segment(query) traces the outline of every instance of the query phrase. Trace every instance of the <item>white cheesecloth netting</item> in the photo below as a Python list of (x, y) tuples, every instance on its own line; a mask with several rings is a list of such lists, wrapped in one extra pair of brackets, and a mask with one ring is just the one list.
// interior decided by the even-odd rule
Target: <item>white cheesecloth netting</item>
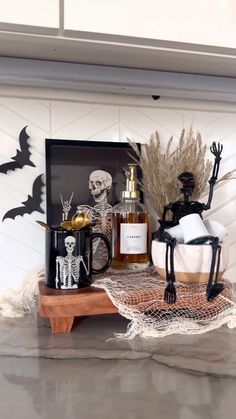
[(195, 284), (188, 285), (176, 281), (177, 299), (176, 304), (172, 305), (165, 303), (163, 299), (166, 286), (166, 281), (157, 274), (153, 268), (142, 272), (131, 272), (109, 273), (109, 277), (100, 277), (94, 282), (93, 286), (104, 289), (121, 315), (130, 320), (126, 333), (115, 333), (116, 338), (131, 339), (138, 335), (142, 337), (161, 337), (173, 334), (200, 334), (220, 327), (226, 323), (230, 329), (236, 327), (236, 300), (232, 285), (228, 280), (224, 279), (224, 291), (211, 302), (206, 301), (206, 284)]
[(17, 317), (22, 317), (26, 314), (35, 311), (38, 292), (38, 283), (40, 280), (44, 280), (45, 276), (43, 267), (39, 267), (28, 273), (22, 283), (18, 289), (10, 289), (4, 292), (0, 296), (0, 310), (1, 316), (14, 318)]

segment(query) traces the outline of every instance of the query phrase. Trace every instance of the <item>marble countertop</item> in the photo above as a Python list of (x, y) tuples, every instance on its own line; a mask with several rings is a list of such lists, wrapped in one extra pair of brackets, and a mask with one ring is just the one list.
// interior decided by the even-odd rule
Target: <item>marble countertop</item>
[(192, 336), (174, 335), (163, 338), (147, 339), (137, 337), (132, 340), (124, 340), (112, 339), (115, 332), (125, 332), (128, 321), (118, 315), (104, 315), (84, 318), (75, 326), (70, 334), (51, 335), (49, 320), (29, 315), (23, 318), (13, 319), (0, 319), (0, 386), (2, 394), (0, 401), (1, 419), (13, 416), (19, 419), (27, 417), (31, 419), (44, 418), (70, 419), (77, 418), (100, 419), (173, 418), (177, 419), (218, 418), (234, 419), (236, 407), (236, 329), (229, 330), (226, 326), (205, 334)]

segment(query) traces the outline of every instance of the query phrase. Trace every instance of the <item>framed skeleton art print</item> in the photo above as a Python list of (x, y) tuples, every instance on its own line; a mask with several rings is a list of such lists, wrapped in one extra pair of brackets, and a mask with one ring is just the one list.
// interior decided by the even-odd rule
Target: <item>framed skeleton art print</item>
[[(121, 191), (125, 189), (125, 169), (129, 163), (133, 162), (134, 153), (132, 147), (127, 143), (88, 141), (83, 141), (50, 139), (46, 139), (46, 183), (47, 205), (47, 223), (51, 226), (59, 226), (62, 221), (69, 220), (78, 212), (86, 212), (94, 226), (93, 228), (94, 232), (104, 233), (111, 240), (111, 211), (113, 206), (120, 201)], [(94, 241), (94, 253), (99, 247), (100, 240)], [(141, 177), (140, 171), (137, 177)]]

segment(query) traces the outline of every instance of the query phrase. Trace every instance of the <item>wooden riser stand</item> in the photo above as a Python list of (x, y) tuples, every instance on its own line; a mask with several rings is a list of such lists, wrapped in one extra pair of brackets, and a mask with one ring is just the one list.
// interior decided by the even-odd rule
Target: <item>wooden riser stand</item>
[(40, 316), (49, 318), (51, 323), (52, 333), (68, 333), (71, 331), (75, 317), (80, 317), (89, 315), (108, 314), (117, 313), (118, 309), (114, 306), (104, 290), (92, 287), (88, 287), (76, 290), (58, 290), (46, 287), (45, 283), (42, 281), (39, 282), (39, 312)]

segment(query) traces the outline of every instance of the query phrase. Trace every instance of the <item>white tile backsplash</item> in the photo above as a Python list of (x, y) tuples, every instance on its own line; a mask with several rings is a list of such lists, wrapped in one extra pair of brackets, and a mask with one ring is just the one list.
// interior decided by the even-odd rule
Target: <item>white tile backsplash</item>
[[(52, 134), (54, 138), (58, 138), (88, 140), (99, 134), (102, 138), (103, 133), (113, 128), (115, 133), (117, 132), (117, 126), (119, 119), (118, 106), (97, 106), (93, 108), (88, 112), (88, 106), (86, 103), (85, 106), (86, 112), (82, 113), (81, 110), (81, 103), (78, 108), (79, 108), (80, 112), (77, 118), (75, 120), (75, 114), (76, 106), (75, 106), (73, 114), (70, 119), (67, 115), (66, 124), (59, 128), (54, 131), (54, 126), (59, 126), (60, 115), (57, 114), (58, 107), (52, 107)], [(64, 113), (67, 112), (67, 104), (64, 104)], [(61, 103), (60, 107), (61, 109), (63, 105)]]
[(53, 134), (56, 135), (58, 131), (66, 130), (66, 127), (71, 125), (74, 123), (78, 123), (79, 120), (84, 118), (95, 111), (101, 107), (101, 105), (94, 104), (89, 104), (83, 103), (85, 104), (75, 103), (67, 103), (67, 110), (65, 113), (65, 103), (61, 102), (55, 102), (51, 112), (52, 130)]

